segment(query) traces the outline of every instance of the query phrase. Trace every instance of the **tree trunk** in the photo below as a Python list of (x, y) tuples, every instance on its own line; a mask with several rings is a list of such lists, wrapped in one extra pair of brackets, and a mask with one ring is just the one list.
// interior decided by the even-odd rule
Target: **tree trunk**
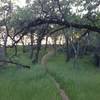
[(5, 36), (4, 43), (4, 51), (6, 57), (7, 55), (7, 42), (8, 36)]
[(66, 54), (66, 59), (65, 59), (67, 63), (70, 59), (69, 48), (69, 40), (67, 35), (65, 35), (65, 42), (66, 40), (65, 47), (65, 54), (66, 52), (65, 56)]
[(46, 39), (45, 50), (46, 51), (48, 44), (48, 36), (46, 36)]
[(41, 49), (41, 44), (42, 38), (40, 36), (37, 41), (37, 48), (35, 56), (35, 59), (31, 62), (35, 63), (38, 63), (39, 54)]
[(79, 42), (75, 42), (77, 43), (75, 44), (72, 43), (72, 45), (74, 52), (74, 64), (73, 62), (74, 65), (73, 66), (78, 68), (78, 61), (79, 49)]
[(31, 62), (35, 63), (38, 63), (39, 54), (41, 49), (41, 43), (43, 38), (47, 32), (48, 24), (46, 26), (45, 24), (39, 32), (37, 42), (37, 51), (36, 49), (35, 59)]
[(56, 55), (57, 49), (57, 45), (56, 41), (57, 43), (57, 39), (58, 38), (54, 37), (54, 45), (53, 43), (54, 47), (54, 55)]
[(6, 28), (6, 33), (4, 37), (4, 51), (6, 57), (7, 55), (7, 42), (9, 31), (7, 25), (5, 26)]
[(30, 40), (31, 38), (31, 50), (30, 57), (32, 60), (33, 56), (34, 46), (33, 47), (34, 40), (34, 36), (31, 32)]
[(18, 52), (17, 48), (17, 44), (16, 43), (14, 47), (15, 51), (15, 54), (13, 55), (17, 56)]
[(25, 45), (23, 40), (21, 39), (23, 49), (22, 47), (23, 50), (23, 53), (25, 53)]

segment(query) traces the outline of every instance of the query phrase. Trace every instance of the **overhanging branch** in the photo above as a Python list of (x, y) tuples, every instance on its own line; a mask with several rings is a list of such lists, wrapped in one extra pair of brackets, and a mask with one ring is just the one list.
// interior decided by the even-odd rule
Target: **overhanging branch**
[[(100, 33), (100, 27), (93, 26), (86, 24), (80, 24), (72, 22), (63, 21), (59, 19), (43, 19), (37, 18), (37, 19), (28, 23), (27, 26), (26, 26), (23, 28), (13, 36), (16, 37), (19, 33), (24, 31), (25, 30), (29, 30), (29, 28), (34, 27), (45, 24), (56, 24), (62, 26), (62, 27), (58, 29), (53, 31), (50, 33), (48, 34), (52, 34), (56, 32), (57, 31), (61, 30), (65, 28), (70, 28), (71, 27), (79, 29), (85, 29), (91, 31), (97, 32)], [(16, 42), (20, 41), (21, 38), (17, 41)], [(23, 33), (22, 38), (24, 35)]]
[(44, 24), (48, 23), (49, 24), (57, 24), (62, 26), (66, 26), (67, 28), (72, 27), (80, 29), (85, 29), (96, 32), (100, 33), (100, 27), (93, 26), (86, 24), (80, 24), (72, 22), (63, 21), (59, 19), (60, 20), (56, 19), (58, 20), (52, 19), (42, 19), (38, 18), (38, 19), (31, 22), (27, 25), (27, 28), (33, 27)]

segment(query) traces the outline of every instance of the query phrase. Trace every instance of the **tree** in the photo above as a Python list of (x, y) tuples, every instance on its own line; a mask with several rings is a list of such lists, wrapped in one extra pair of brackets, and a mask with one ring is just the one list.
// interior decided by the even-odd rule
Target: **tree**
[(9, 37), (9, 28), (8, 23), (9, 25), (9, 21), (11, 18), (11, 14), (13, 10), (13, 5), (11, 1), (3, 0), (5, 1), (1, 1), (1, 5), (2, 5), (0, 9), (1, 17), (3, 19), (3, 23), (5, 24), (3, 24), (5, 27), (6, 32), (4, 32), (4, 47), (5, 55), (7, 55), (7, 48), (6, 50), (8, 35)]
[[(26, 7), (22, 8), (17, 7), (15, 11), (12, 15), (10, 21), (10, 27), (14, 29), (15, 31), (13, 35), (12, 40), (14, 41), (13, 46), (20, 41), (23, 37), (29, 33), (33, 34), (34, 33), (29, 30), (34, 29), (35, 34), (37, 34), (37, 44), (35, 58), (33, 59), (33, 63), (34, 61), (37, 62), (38, 60), (38, 58), (39, 52), (41, 48), (41, 42), (44, 37), (55, 33), (55, 32), (66, 29), (66, 27), (69, 32), (71, 27), (72, 28), (79, 31), (77, 31), (78, 32), (84, 29), (85, 31), (89, 31), (91, 35), (91, 32), (95, 32), (100, 33), (100, 24), (98, 23), (100, 20), (100, 14), (99, 7), (100, 1), (98, 0), (97, 1), (93, 0), (55, 0), (34, 0), (32, 3), (32, 0), (28, 0), (27, 3)], [(80, 39), (86, 35), (86, 33), (82, 34), (80, 32)], [(69, 39), (68, 41), (69, 35), (67, 38), (66, 36), (66, 41), (67, 45), (65, 46), (68, 46)], [(72, 36), (75, 37), (76, 33), (76, 31), (73, 32), (71, 32)], [(15, 38), (20, 35), (19, 39), (15, 40)], [(51, 28), (51, 25), (55, 26), (49, 30), (50, 26)], [(1, 25), (3, 25), (3, 19), (0, 24)], [(77, 10), (73, 11), (73, 9), (74, 8)], [(32, 41), (32, 36), (31, 34), (31, 39)], [(77, 42), (75, 39), (75, 38), (73, 39)], [(32, 43), (33, 45), (33, 42), (31, 41)], [(74, 51), (76, 51), (75, 48)], [(47, 32), (48, 29), (49, 31)]]

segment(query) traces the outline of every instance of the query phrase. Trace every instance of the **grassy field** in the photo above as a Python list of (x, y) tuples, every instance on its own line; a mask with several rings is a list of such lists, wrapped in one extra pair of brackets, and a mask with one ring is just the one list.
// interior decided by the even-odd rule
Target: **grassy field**
[[(54, 84), (47, 73), (46, 75), (44, 70), (42, 66), (38, 64), (37, 65), (33, 65), (27, 55), (28, 54), (21, 56), (21, 54), (20, 52), (18, 57), (13, 57), (14, 60), (20, 62), (24, 64), (27, 64), (31, 66), (31, 69), (25, 69), (18, 66), (10, 65), (10, 64), (0, 69), (0, 100), (61, 100), (61, 98)], [(95, 68), (90, 62), (89, 58), (87, 57), (84, 58), (79, 60), (78, 66), (73, 66), (73, 61), (71, 61), (67, 63), (65, 63), (63, 55), (61, 54), (62, 55), (58, 55), (49, 61), (48, 66), (49, 71), (54, 78), (58, 81), (61, 87), (62, 88), (63, 88), (68, 96), (69, 96), (70, 100), (99, 100), (100, 96), (100, 70)]]
[(61, 96), (60, 98), (59, 93), (55, 87), (55, 86), (51, 80), (50, 81), (49, 75), (45, 74), (45, 72), (41, 66), (39, 65), (35, 65), (31, 64), (31, 62), (26, 55), (22, 56), (19, 53), (19, 57), (14, 57), (15, 61), (21, 62), (21, 63), (30, 65), (31, 67), (31, 69), (28, 69), (22, 68), (19, 66), (15, 67), (17, 66), (11, 65), (5, 66), (5, 67), (0, 69), (0, 100), (61, 100)]
[(84, 57), (84, 58), (79, 60), (78, 66), (73, 66), (73, 61), (71, 61), (66, 64), (64, 61), (64, 57), (61, 55), (57, 57), (52, 59), (49, 64), (49, 68), (50, 72), (60, 84), (60, 85), (65, 91), (68, 96), (69, 96), (70, 100), (99, 100), (100, 96), (100, 69), (96, 69), (96, 67), (92, 64), (91, 63), (88, 57)]

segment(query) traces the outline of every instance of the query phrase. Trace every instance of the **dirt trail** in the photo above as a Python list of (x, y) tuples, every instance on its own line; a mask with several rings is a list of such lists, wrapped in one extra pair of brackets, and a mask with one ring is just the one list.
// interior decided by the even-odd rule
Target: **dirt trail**
[(50, 49), (47, 54), (44, 55), (41, 61), (41, 63), (44, 67), (47, 74), (48, 74), (55, 85), (57, 89), (58, 90), (60, 95), (62, 99), (63, 100), (69, 100), (68, 96), (66, 95), (64, 91), (60, 86), (60, 85), (56, 80), (50, 73), (48, 69), (47, 62), (48, 64), (48, 59), (54, 55), (54, 51), (51, 47), (51, 51)]
[(63, 89), (62, 90), (59, 84), (54, 78), (55, 77), (53, 77), (49, 74), (51, 79), (54, 83), (59, 92), (60, 96), (61, 96), (62, 100), (69, 100), (68, 96), (66, 95)]

